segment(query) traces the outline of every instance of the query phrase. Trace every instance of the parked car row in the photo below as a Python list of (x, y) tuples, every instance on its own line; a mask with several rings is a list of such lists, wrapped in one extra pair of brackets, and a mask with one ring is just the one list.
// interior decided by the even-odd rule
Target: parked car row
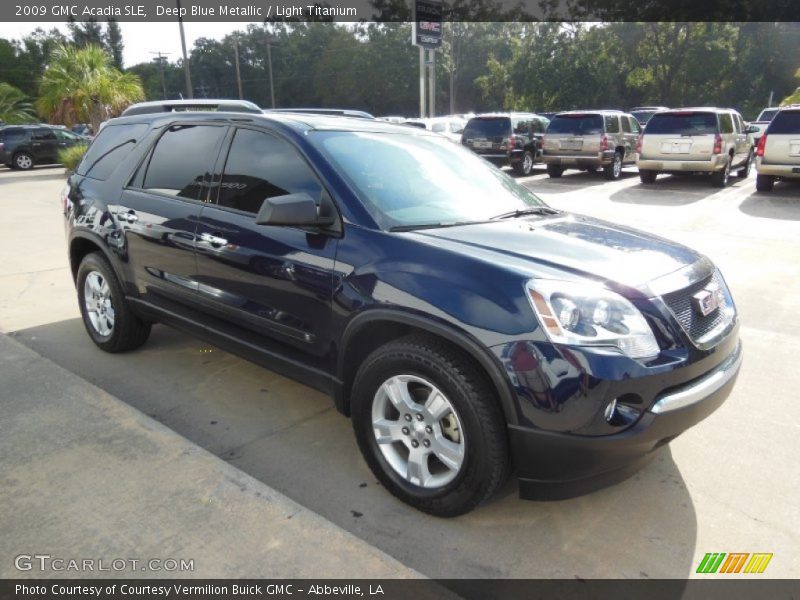
[[(697, 107), (670, 109), (663, 107), (641, 107), (639, 111), (649, 111), (647, 117), (615, 110), (573, 111), (557, 113), (550, 120), (535, 113), (492, 113), (475, 116), (466, 123), (461, 141), (463, 145), (497, 166), (511, 166), (518, 174), (529, 175), (535, 162), (545, 163), (549, 177), (559, 178), (567, 168), (593, 172), (601, 169), (608, 180), (618, 179), (624, 166), (637, 166), (642, 183), (654, 184), (659, 173), (707, 174), (715, 187), (727, 186), (732, 172), (742, 179), (748, 177), (755, 158), (759, 175), (757, 187), (760, 192), (770, 190), (776, 178), (792, 178), (800, 174), (796, 164), (800, 158), (800, 129), (795, 119), (799, 106), (765, 110), (759, 118), (782, 117), (776, 126), (769, 122), (762, 128), (759, 123), (747, 124), (738, 111), (729, 108)], [(767, 143), (767, 131), (773, 131), (773, 141)]]

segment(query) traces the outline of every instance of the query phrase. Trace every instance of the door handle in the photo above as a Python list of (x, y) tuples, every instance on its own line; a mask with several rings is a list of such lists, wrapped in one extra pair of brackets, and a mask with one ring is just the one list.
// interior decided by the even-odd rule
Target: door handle
[(208, 233), (201, 233), (200, 240), (209, 244), (215, 247), (219, 247), (227, 244), (228, 240)]

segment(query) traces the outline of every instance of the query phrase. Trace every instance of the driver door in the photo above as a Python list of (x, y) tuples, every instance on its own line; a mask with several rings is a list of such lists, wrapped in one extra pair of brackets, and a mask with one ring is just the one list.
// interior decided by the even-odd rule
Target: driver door
[(307, 162), (289, 142), (264, 131), (242, 127), (236, 129), (220, 175), (214, 176), (219, 182), (217, 196), (203, 207), (197, 229), (196, 250), (200, 301), (208, 312), (240, 326), (321, 356), (329, 351), (333, 270), (338, 240), (335, 234), (311, 228), (258, 225), (254, 220), (265, 198), (304, 192), (318, 200), (327, 193)]

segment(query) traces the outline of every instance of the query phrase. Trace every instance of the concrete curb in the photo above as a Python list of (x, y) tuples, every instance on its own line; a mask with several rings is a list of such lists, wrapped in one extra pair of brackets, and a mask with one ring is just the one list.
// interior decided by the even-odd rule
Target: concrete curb
[[(0, 578), (44, 577), (361, 578), (418, 578), (422, 575), (192, 443), (171, 430), (7, 336), (0, 335)], [(171, 559), (193, 560), (194, 571), (170, 572), (135, 569), (97, 572), (99, 558), (107, 565), (114, 559)], [(64, 559), (95, 559), (93, 571), (17, 570), (15, 556), (41, 554)]]

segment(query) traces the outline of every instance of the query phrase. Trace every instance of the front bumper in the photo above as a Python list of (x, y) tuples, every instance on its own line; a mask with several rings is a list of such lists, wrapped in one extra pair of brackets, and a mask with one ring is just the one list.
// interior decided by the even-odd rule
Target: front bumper
[(733, 351), (716, 367), (702, 376), (676, 387), (667, 389), (657, 396), (653, 404), (632, 427), (616, 434), (603, 436), (584, 436), (509, 425), (510, 444), (519, 480), (520, 496), (525, 499), (542, 500), (554, 500), (580, 495), (625, 479), (647, 463), (654, 455), (654, 451), (715, 411), (729, 396), (741, 367), (743, 354), (740, 341)]
[(636, 166), (641, 170), (676, 172), (715, 172), (724, 168), (727, 159), (727, 155), (719, 154), (721, 155), (713, 155), (709, 160), (695, 161), (680, 160), (679, 158), (657, 159), (645, 159), (637, 157), (636, 162)]
[(542, 156), (542, 159), (545, 164), (550, 164), (562, 166), (566, 168), (579, 168), (593, 166), (603, 166), (613, 163), (615, 152), (612, 150), (589, 155), (562, 155), (549, 153), (545, 151)]
[(762, 157), (757, 157), (756, 162), (756, 169), (758, 174), (784, 178), (800, 178), (800, 165), (764, 163)]

